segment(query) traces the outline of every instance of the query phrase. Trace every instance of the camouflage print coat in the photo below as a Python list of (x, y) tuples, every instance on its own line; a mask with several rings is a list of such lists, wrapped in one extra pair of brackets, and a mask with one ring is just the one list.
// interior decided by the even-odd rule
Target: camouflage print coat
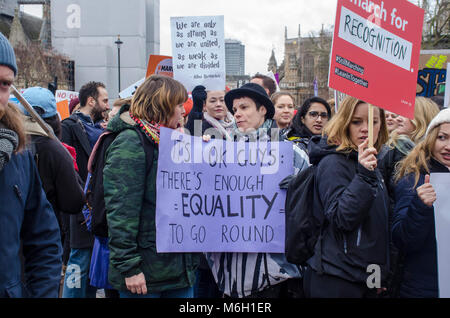
[(158, 150), (157, 146), (154, 147), (154, 160), (148, 177), (144, 176), (146, 172), (145, 166), (146, 162), (145, 153), (136, 131), (130, 128), (135, 124), (127, 112), (128, 106), (123, 106), (119, 115), (115, 116), (108, 126), (108, 130), (120, 133), (109, 147), (106, 153), (104, 172), (104, 186), (105, 202), (109, 232), (110, 263), (109, 268), (109, 282), (115, 288), (122, 291), (126, 291), (125, 278), (144, 272), (148, 293), (153, 293), (193, 286), (199, 258), (194, 254), (182, 253), (172, 254), (156, 252), (156, 233), (155, 220), (156, 198), (156, 182)]

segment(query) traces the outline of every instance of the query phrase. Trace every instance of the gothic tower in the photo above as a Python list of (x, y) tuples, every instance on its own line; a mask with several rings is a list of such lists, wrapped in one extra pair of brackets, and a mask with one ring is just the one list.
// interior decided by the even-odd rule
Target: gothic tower
[(275, 57), (275, 53), (273, 48), (271, 56), (269, 60), (268, 66), (268, 70), (269, 72), (272, 71), (274, 75), (275, 74), (277, 73), (277, 67), (278, 69), (277, 62)]

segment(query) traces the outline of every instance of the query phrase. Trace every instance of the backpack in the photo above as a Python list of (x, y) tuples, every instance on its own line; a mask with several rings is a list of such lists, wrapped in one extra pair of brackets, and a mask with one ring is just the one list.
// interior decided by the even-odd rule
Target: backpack
[[(87, 202), (85, 207), (83, 209), (83, 213), (85, 217), (85, 222), (89, 230), (95, 235), (101, 237), (108, 237), (108, 229), (104, 197), (103, 178), (103, 170), (105, 163), (105, 158), (107, 150), (119, 133), (106, 132), (100, 136), (96, 146), (96, 150), (92, 152), (92, 165), (84, 187)], [(146, 176), (149, 174), (152, 167), (153, 159), (153, 153), (154, 145), (139, 127), (135, 125), (134, 129), (138, 134), (139, 138), (144, 149), (146, 161)]]
[(285, 205), (285, 224), (286, 228), (285, 247), (285, 253), (288, 262), (299, 265), (304, 265), (309, 258), (313, 256), (315, 246), (320, 236), (321, 241), (322, 225), (324, 218), (322, 209), (316, 211), (315, 203), (321, 204), (316, 200), (315, 189), (315, 177), (316, 165), (312, 165), (300, 172), (290, 180), (288, 184)]

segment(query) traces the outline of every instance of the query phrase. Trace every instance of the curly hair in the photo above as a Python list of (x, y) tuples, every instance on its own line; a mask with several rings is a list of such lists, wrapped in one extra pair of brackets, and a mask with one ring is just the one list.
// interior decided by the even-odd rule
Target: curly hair
[(100, 82), (91, 81), (82, 86), (79, 92), (79, 96), (80, 106), (82, 107), (86, 106), (87, 101), (89, 97), (91, 97), (95, 99), (93, 100), (97, 100), (99, 96), (98, 87), (106, 88), (104, 84)]

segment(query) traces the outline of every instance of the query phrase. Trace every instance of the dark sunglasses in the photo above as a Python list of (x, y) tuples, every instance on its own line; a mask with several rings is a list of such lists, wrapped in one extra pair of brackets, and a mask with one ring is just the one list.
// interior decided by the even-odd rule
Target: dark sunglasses
[(308, 111), (308, 115), (312, 118), (315, 119), (320, 116), (323, 119), (328, 119), (328, 113), (326, 112), (320, 112), (320, 113), (316, 111), (311, 111), (309, 113)]

